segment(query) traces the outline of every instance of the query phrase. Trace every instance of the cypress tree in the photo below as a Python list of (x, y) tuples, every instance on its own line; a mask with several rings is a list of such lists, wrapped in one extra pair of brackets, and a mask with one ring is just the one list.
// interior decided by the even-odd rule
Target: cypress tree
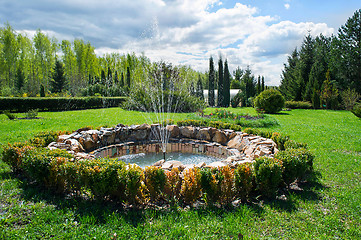
[(124, 87), (124, 75), (122, 72), (121, 74), (120, 87)]
[(23, 71), (19, 68), (18, 67), (16, 74), (16, 79), (15, 86), (17, 91), (20, 92), (24, 85), (25, 79), (25, 77)]
[(197, 97), (203, 100), (204, 100), (203, 87), (201, 79), (201, 77), (202, 76), (198, 75), (197, 87), (196, 94), (197, 92)]
[(225, 107), (229, 107), (230, 103), (230, 75), (228, 67), (228, 62), (226, 58), (225, 62), (224, 71), (224, 101), (223, 106)]
[(127, 87), (128, 93), (130, 91), (131, 87), (131, 79), (130, 68), (128, 65), (127, 69), (127, 73), (126, 77)]
[(108, 81), (109, 86), (112, 86), (113, 82), (112, 76), (112, 72), (109, 66), (108, 69), (108, 74), (107, 81), (108, 79), (107, 83)]
[(224, 107), (224, 81), (223, 76), (224, 78), (223, 66), (223, 62), (221, 56), (218, 62), (218, 89), (217, 102), (217, 106), (222, 107)]
[(215, 74), (214, 71), (214, 64), (213, 59), (214, 58), (210, 57), (209, 77), (208, 94), (208, 98), (209, 106), (212, 107), (215, 105), (214, 85)]
[(262, 76), (261, 90), (261, 92), (265, 90), (265, 85), (264, 76)]

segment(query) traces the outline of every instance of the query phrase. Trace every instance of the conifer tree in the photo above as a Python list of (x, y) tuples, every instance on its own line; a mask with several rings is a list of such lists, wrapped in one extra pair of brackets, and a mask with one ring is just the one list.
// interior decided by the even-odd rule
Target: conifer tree
[(260, 94), (261, 90), (261, 78), (262, 77), (258, 76), (258, 79), (256, 87), (256, 93), (257, 95)]
[(127, 66), (127, 73), (126, 78), (128, 93), (130, 91), (131, 87), (131, 79), (130, 68), (131, 67)]
[(218, 87), (217, 102), (217, 106), (222, 107), (224, 107), (224, 79), (223, 62), (221, 56), (218, 62)]
[(118, 75), (118, 71), (115, 71), (114, 80), (114, 84), (117, 86), (119, 83)]
[(65, 90), (67, 84), (64, 72), (64, 68), (63, 63), (56, 59), (54, 70), (51, 82), (51, 91), (54, 93), (58, 93), (63, 91), (64, 90)]
[(228, 67), (228, 62), (226, 58), (225, 62), (224, 71), (224, 100), (223, 107), (229, 107), (230, 103), (230, 75)]
[(213, 59), (214, 58), (210, 57), (209, 64), (210, 64), (209, 69), (209, 76), (208, 95), (208, 102), (210, 107), (213, 107), (215, 104), (215, 98), (214, 87), (215, 79), (214, 64)]
[(20, 93), (22, 88), (24, 87), (25, 79), (25, 77), (23, 71), (19, 68), (18, 68), (15, 76), (16, 78), (15, 86), (17, 91)]
[(121, 73), (120, 86), (120, 87), (124, 87), (125, 83), (124, 82), (124, 75), (125, 74)]
[(261, 90), (262, 93), (265, 89), (265, 83), (264, 76), (262, 76)]
[(203, 100), (204, 100), (203, 87), (201, 79), (201, 77), (202, 76), (198, 75), (197, 87), (196, 94), (197, 92), (197, 97)]

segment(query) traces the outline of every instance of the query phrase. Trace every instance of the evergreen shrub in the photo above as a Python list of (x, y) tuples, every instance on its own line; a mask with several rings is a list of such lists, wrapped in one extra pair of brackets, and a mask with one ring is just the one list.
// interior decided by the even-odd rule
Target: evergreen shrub
[(311, 109), (313, 108), (312, 103), (303, 101), (286, 101), (285, 104), (285, 108), (294, 109)]
[(284, 106), (284, 102), (285, 102), (284, 98), (280, 92), (274, 89), (269, 89), (260, 93), (254, 100), (254, 106), (258, 112), (272, 113), (276, 113), (280, 111), (281, 111)]
[(359, 118), (361, 118), (361, 103), (357, 104), (353, 107), (352, 112), (353, 114)]

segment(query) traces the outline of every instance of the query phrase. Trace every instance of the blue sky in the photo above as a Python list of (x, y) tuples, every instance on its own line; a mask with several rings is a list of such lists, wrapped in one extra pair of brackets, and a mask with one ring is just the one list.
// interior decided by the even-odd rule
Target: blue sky
[(162, 60), (176, 64), (184, 64), (201, 71), (208, 71), (208, 57), (213, 56), (216, 60), (220, 56), (227, 58), (231, 71), (238, 66), (245, 68), (249, 65), (255, 75), (264, 75), (267, 85), (278, 85), (280, 81), (280, 75), (287, 57), (296, 46), (300, 46), (305, 35), (309, 32), (313, 37), (321, 33), (327, 36), (337, 33), (338, 28), (361, 7), (360, 0), (329, 1), (323, 0), (250, 0), (239, 1), (229, 0), (135, 0), (131, 1), (119, 0), (56, 0), (1, 0), (0, 5), (0, 23), (9, 22), (17, 32), (26, 34), (31, 38), (38, 28), (50, 36), (57, 38), (59, 42), (64, 39), (71, 40), (81, 38), (95, 46), (97, 55), (113, 52), (125, 53), (129, 52), (144, 53), (154, 61)]

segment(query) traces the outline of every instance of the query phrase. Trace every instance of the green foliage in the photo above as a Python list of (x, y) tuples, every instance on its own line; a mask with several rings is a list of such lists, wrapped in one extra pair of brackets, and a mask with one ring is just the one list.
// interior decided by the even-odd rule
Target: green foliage
[(261, 112), (270, 113), (276, 113), (280, 111), (281, 111), (284, 106), (284, 99), (282, 95), (279, 91), (273, 89), (269, 89), (264, 91), (257, 96), (254, 101), (254, 107), (255, 107), (257, 111)]
[(360, 104), (356, 104), (353, 108), (351, 112), (356, 116), (359, 118), (361, 118), (361, 104), (359, 103)]
[(185, 203), (190, 204), (194, 202), (200, 197), (201, 193), (201, 174), (199, 169), (197, 168), (190, 168), (192, 169), (185, 170), (182, 184), (181, 189), (181, 194), (183, 198)]
[(241, 87), (241, 83), (235, 79), (234, 78), (231, 82), (230, 87), (230, 89), (240, 89)]
[(241, 126), (229, 123), (225, 123), (220, 121), (215, 121), (197, 120), (189, 119), (187, 120), (177, 121), (177, 125), (180, 126), (196, 126), (201, 127), (199, 126), (208, 127), (213, 127), (219, 129), (231, 129), (237, 131), (241, 131)]
[(4, 110), (3, 113), (7, 116), (9, 120), (13, 120), (17, 118), (16, 115), (17, 114), (12, 113), (8, 110)]
[(0, 98), (0, 110), (6, 110), (18, 112), (24, 112), (28, 111), (32, 109), (39, 109), (39, 111), (57, 111), (72, 110), (87, 109), (98, 108), (113, 107), (117, 107), (126, 99), (123, 97), (94, 97), (64, 98), (60, 97), (54, 98), (17, 98), (13, 97), (11, 98)]
[(145, 168), (144, 173), (145, 176), (144, 181), (146, 187), (147, 187), (150, 197), (150, 198), (153, 202), (157, 200), (161, 195), (163, 191), (167, 181), (167, 176), (164, 171), (164, 170), (158, 167), (152, 166), (150, 166)]
[(276, 159), (264, 157), (260, 157), (253, 163), (254, 171), (254, 175), (257, 189), (261, 192), (261, 194), (267, 197), (274, 197), (277, 190), (282, 181), (282, 163)]
[(297, 180), (304, 178), (306, 172), (313, 168), (313, 162), (314, 156), (307, 149), (301, 148), (290, 148), (283, 151), (278, 152), (275, 156), (275, 158), (281, 161), (283, 169), (282, 174), (283, 181), (288, 185)]
[(321, 97), (320, 95), (321, 102), (323, 107), (327, 109), (336, 109), (338, 106), (338, 90), (335, 85), (334, 83), (331, 83), (330, 76), (330, 72), (328, 71), (326, 75), (326, 79), (323, 83), (322, 86)]
[(243, 200), (247, 199), (253, 187), (253, 167), (251, 163), (245, 163), (237, 166), (234, 173), (235, 183), (235, 187), (237, 195)]
[(293, 140), (289, 140), (291, 139), (287, 140), (284, 144), (284, 149), (290, 149), (293, 148), (291, 149), (305, 148), (306, 150), (307, 146), (307, 143), (303, 143), (297, 142)]
[(54, 70), (51, 82), (51, 92), (57, 93), (61, 92), (65, 90), (67, 86), (67, 82), (65, 76), (63, 63), (56, 59), (55, 63)]
[(346, 110), (352, 110), (355, 105), (356, 105), (358, 101), (361, 97), (361, 95), (358, 93), (357, 93), (355, 89), (348, 88), (348, 89), (344, 91), (341, 93), (342, 103), (343, 105)]
[(45, 92), (45, 88), (44, 85), (41, 84), (40, 87), (40, 97), (45, 97), (46, 96)]
[(123, 89), (115, 85), (113, 86), (108, 86), (100, 83), (96, 83), (96, 84), (89, 85), (89, 86), (80, 90), (80, 95), (83, 96), (94, 96), (99, 95), (105, 97), (116, 97), (125, 95)]
[(37, 118), (38, 114), (38, 109), (31, 109), (26, 112), (25, 113), (25, 118), (29, 119), (33, 119)]
[(46, 132), (40, 132), (34, 135), (34, 137), (30, 139), (30, 143), (35, 146), (38, 147), (46, 147), (52, 142), (56, 142), (57, 138), (60, 134), (60, 132), (50, 131)]
[(137, 166), (134, 164), (129, 164), (124, 168), (122, 168), (118, 170), (118, 177), (119, 181), (125, 188), (125, 198), (128, 203), (133, 204), (139, 203), (144, 200), (143, 199), (143, 195), (141, 185), (142, 187), (142, 182), (144, 179), (144, 174), (142, 170), (139, 166)]
[(222, 107), (224, 106), (224, 80), (223, 63), (222, 58), (220, 58), (218, 62), (218, 87), (217, 102), (217, 106)]
[(208, 203), (213, 203), (218, 201), (218, 200), (221, 196), (221, 184), (223, 180), (223, 177), (220, 172), (219, 169), (215, 168), (203, 168), (205, 169), (201, 169), (200, 173), (201, 177), (200, 180), (202, 189), (206, 199)]
[(285, 106), (284, 106), (285, 108), (296, 109), (312, 109), (312, 107), (313, 107), (311, 103), (303, 101), (285, 101)]
[(241, 102), (242, 106), (252, 106), (253, 102), (252, 104), (251, 98), (253, 98), (256, 94), (256, 81), (254, 76), (252, 73), (251, 69), (247, 65), (247, 69), (243, 71), (243, 74), (240, 81), (241, 81), (241, 91), (242, 93), (241, 98)]
[(214, 64), (212, 56), (211, 55), (209, 62), (209, 66), (208, 83), (208, 103), (211, 107), (215, 106), (215, 91), (214, 93), (215, 85), (215, 77)]
[(132, 91), (131, 96), (122, 104), (122, 108), (129, 110), (133, 110), (147, 112), (158, 112), (161, 108), (165, 112), (175, 112), (179, 113), (184, 112), (195, 112), (201, 110), (205, 108), (205, 103), (200, 99), (194, 96), (189, 95), (188, 93), (182, 92), (165, 91), (153, 92), (151, 97), (144, 89), (138, 88)]
[(196, 96), (202, 100), (204, 100), (204, 96), (203, 89), (202, 80), (199, 74), (198, 76), (197, 87), (196, 92)]

